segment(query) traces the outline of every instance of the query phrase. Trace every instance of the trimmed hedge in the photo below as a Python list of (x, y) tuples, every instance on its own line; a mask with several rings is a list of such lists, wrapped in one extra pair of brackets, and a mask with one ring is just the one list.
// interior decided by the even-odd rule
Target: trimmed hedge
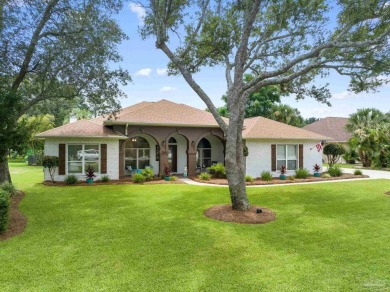
[(0, 233), (2, 233), (6, 231), (8, 224), (9, 217), (10, 201), (10, 197), (8, 193), (2, 190), (0, 190)]

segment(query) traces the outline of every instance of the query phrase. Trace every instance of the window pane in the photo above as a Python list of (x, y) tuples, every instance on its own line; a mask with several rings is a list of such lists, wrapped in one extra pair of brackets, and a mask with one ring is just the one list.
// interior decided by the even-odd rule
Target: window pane
[(84, 157), (85, 161), (98, 161), (99, 159), (99, 145), (84, 145)]
[(125, 162), (125, 169), (126, 171), (130, 171), (130, 166), (132, 171), (133, 169), (133, 171), (137, 169), (136, 160), (132, 160), (126, 159)]
[(81, 174), (82, 172), (82, 162), (68, 162), (68, 173), (75, 174)]
[(145, 166), (150, 166), (149, 159), (140, 159), (138, 162), (139, 169), (144, 169), (147, 167)]
[(295, 160), (297, 159), (297, 149), (296, 145), (287, 145), (287, 149), (288, 159)]
[(280, 171), (281, 166), (286, 164), (286, 161), (284, 160), (277, 160), (277, 171)]
[(295, 170), (297, 169), (297, 165), (296, 160), (288, 160), (288, 162), (287, 169), (290, 170)]
[(86, 171), (88, 167), (91, 166), (92, 166), (96, 174), (97, 173), (99, 172), (99, 163), (97, 162), (85, 161), (85, 169)]
[(127, 159), (132, 160), (136, 160), (137, 156), (137, 149), (126, 149), (125, 152), (125, 157), (127, 161)]
[(81, 161), (83, 156), (82, 145), (68, 145), (68, 161)]
[(203, 158), (210, 158), (211, 160), (211, 150), (209, 149), (205, 150), (207, 149), (203, 150)]
[(284, 145), (278, 145), (277, 148), (277, 160), (285, 160), (286, 158), (286, 146)]

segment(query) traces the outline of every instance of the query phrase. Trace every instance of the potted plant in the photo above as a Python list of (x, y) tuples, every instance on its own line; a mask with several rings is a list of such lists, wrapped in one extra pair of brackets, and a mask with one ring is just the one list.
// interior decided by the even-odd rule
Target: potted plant
[(164, 165), (163, 176), (164, 174), (164, 180), (168, 181), (170, 180), (171, 172), (171, 167), (168, 163), (168, 165)]
[(320, 177), (320, 169), (321, 169), (320, 165), (316, 164), (315, 164), (313, 168), (314, 172), (314, 176), (316, 177)]
[(281, 180), (285, 180), (286, 179), (286, 175), (287, 169), (285, 165), (282, 165), (280, 169), (280, 178)]
[(94, 172), (94, 168), (90, 165), (89, 164), (86, 170), (86, 182), (89, 183), (93, 183), (95, 175)]

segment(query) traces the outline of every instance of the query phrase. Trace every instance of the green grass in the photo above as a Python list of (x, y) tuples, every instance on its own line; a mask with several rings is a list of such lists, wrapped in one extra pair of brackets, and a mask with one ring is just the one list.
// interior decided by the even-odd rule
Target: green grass
[(0, 244), (0, 291), (55, 291), (70, 290), (193, 291), (369, 291), (373, 289), (383, 291), (390, 288), (389, 264), (390, 260), (390, 197), (382, 194), (390, 189), (390, 181), (382, 180), (247, 189), (251, 203), (269, 207), (277, 213), (277, 221), (263, 225), (243, 225), (214, 221), (203, 216), (203, 211), (211, 205), (229, 203), (228, 188), (190, 186), (186, 185), (136, 185), (51, 187), (41, 185), (42, 171), (40, 167), (27, 167), (19, 163), (13, 163), (11, 168), (15, 184), (27, 193), (20, 210), (28, 217), (28, 226), (24, 233)]

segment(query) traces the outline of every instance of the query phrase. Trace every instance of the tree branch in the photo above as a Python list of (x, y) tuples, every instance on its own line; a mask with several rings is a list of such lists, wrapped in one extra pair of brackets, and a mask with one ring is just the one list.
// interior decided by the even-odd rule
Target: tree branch
[(184, 78), (191, 87), (205, 103), (216, 120), (218, 124), (224, 132), (227, 132), (227, 125), (226, 123), (219, 114), (216, 107), (208, 96), (192, 77), (191, 73), (185, 68), (178, 57), (174, 55), (172, 51), (168, 48), (165, 42), (160, 43), (156, 42), (156, 46), (164, 52), (169, 58), (177, 67), (180, 71)]

